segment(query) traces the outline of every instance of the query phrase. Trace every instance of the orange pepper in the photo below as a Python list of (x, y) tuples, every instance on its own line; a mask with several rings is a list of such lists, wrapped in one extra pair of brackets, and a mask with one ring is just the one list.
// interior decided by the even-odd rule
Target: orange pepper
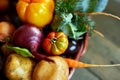
[(17, 4), (16, 8), (18, 15), (21, 19), (23, 21), (28, 23), (33, 24), (37, 26), (42, 28), (51, 22), (51, 21), (53, 17), (54, 7), (55, 7), (54, 2), (53, 0), (19, 0)]

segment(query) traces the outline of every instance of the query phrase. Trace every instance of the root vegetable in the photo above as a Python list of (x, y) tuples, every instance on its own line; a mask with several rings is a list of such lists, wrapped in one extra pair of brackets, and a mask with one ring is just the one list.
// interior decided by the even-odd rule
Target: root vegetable
[(40, 54), (36, 51), (40, 48), (41, 44), (42, 40), (43, 42), (44, 35), (43, 31), (39, 28), (37, 28), (37, 27), (30, 24), (26, 24), (21, 26), (14, 32), (16, 33), (13, 33), (13, 42), (17, 45), (21, 47), (23, 47), (29, 49), (35, 57), (36, 59), (40, 60), (44, 59), (45, 60), (52, 61), (48, 58), (46, 58), (48, 57), (42, 54)]
[(116, 64), (108, 65), (101, 65), (93, 64), (89, 64), (77, 61), (72, 59), (66, 58), (64, 58), (70, 68), (77, 68), (90, 67), (109, 67), (120, 66), (120, 64)]
[(69, 70), (68, 66), (64, 59), (63, 58), (58, 56), (53, 56), (55, 57), (50, 57), (54, 62), (55, 63), (51, 62), (48, 62), (43, 60), (38, 63), (35, 68), (33, 72), (33, 80), (68, 80)]
[(6, 61), (5, 68), (5, 73), (6, 77), (10, 80), (31, 80), (31, 75), (33, 68), (33, 61), (28, 58), (22, 57), (21, 55), (15, 54), (10, 54), (7, 59)]

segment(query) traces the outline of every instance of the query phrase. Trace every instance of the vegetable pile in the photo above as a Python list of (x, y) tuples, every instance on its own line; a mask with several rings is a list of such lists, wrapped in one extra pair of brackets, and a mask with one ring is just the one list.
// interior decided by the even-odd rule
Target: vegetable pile
[[(58, 80), (56, 79), (63, 80), (68, 80), (70, 68), (87, 67), (93, 66), (93, 67), (101, 65), (97, 65), (87, 64), (74, 60), (76, 55), (77, 55), (83, 41), (86, 35), (87, 34), (91, 35), (92, 33), (95, 29), (95, 22), (91, 19), (90, 18), (90, 13), (97, 12), (102, 12), (105, 8), (107, 4), (108, 0), (0, 0), (0, 48), (1, 46), (0, 53), (0, 80)], [(81, 57), (85, 54), (79, 53)], [(113, 65), (115, 66), (119, 66), (119, 64), (117, 65)], [(110, 65), (105, 65), (108, 66)]]

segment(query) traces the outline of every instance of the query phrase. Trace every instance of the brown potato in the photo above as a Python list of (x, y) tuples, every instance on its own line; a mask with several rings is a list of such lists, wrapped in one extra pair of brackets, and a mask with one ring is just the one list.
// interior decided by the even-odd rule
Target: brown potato
[(10, 80), (31, 80), (31, 75), (33, 68), (33, 63), (31, 59), (23, 57), (23, 56), (16, 54), (10, 54), (7, 59), (5, 65), (5, 73), (6, 77)]
[(49, 57), (55, 61), (55, 63), (51, 62), (48, 62), (43, 60), (38, 63), (35, 68), (33, 72), (33, 80), (68, 80), (69, 70), (67, 63), (65, 62), (63, 58), (58, 56), (53, 56), (55, 57)]

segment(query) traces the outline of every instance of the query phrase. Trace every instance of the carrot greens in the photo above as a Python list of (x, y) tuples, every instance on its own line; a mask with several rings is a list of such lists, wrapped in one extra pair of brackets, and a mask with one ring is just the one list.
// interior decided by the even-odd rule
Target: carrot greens
[[(106, 3), (102, 3), (105, 1), (101, 0), (56, 0), (55, 3), (55, 15), (52, 23), (51, 26), (54, 31), (61, 31), (65, 33), (69, 38), (77, 39), (81, 39), (83, 34), (87, 32), (93, 33), (91, 32), (94, 30), (95, 26), (95, 22), (91, 19), (89, 17), (88, 13), (94, 12), (98, 12), (103, 11), (106, 5), (108, 1), (106, 1)], [(86, 28), (86, 26), (88, 27), (90, 28)], [(101, 4), (102, 6), (102, 7), (100, 6)], [(79, 15), (80, 14), (82, 15)]]

